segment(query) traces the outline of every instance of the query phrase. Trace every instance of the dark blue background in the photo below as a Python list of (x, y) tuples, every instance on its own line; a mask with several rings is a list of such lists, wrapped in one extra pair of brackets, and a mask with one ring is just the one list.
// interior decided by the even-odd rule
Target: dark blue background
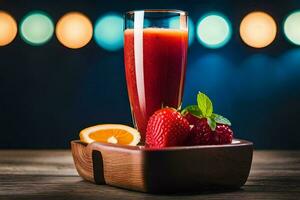
[[(300, 149), (300, 134), (299, 130), (300, 114), (300, 49), (286, 41), (283, 34), (282, 23), (287, 14), (300, 8), (300, 1), (295, 0), (275, 1), (251, 0), (247, 1), (219, 0), (176, 0), (145, 1), (137, 0), (111, 0), (107, 1), (67, 0), (54, 1), (48, 0), (1, 0), (0, 9), (10, 12), (19, 22), (26, 13), (35, 10), (42, 10), (48, 13), (55, 22), (64, 14), (69, 11), (79, 11), (85, 13), (94, 23), (99, 16), (112, 11), (121, 13), (127, 10), (153, 8), (174, 8), (188, 11), (194, 23), (205, 13), (211, 11), (218, 11), (224, 13), (231, 20), (233, 27), (233, 37), (225, 47), (213, 50), (208, 49), (200, 45), (196, 39), (189, 49), (189, 53), (184, 100), (184, 105), (195, 103), (195, 96), (198, 90), (205, 92), (211, 97), (214, 102), (216, 112), (224, 115), (231, 119), (236, 137), (250, 140), (255, 143), (256, 148), (269, 148)], [(0, 47), (0, 119), (1, 126), (0, 148), (68, 148), (70, 140), (78, 138), (79, 131), (85, 127), (101, 123), (116, 123), (131, 124), (131, 119), (125, 80), (122, 50), (115, 52), (108, 52), (102, 49), (92, 40), (87, 46), (77, 50), (68, 49), (62, 46), (54, 36), (49, 43), (38, 47), (34, 47), (26, 44), (18, 36), (13, 43), (5, 47)], [(241, 20), (249, 11), (260, 10), (268, 12), (275, 18), (279, 31), (275, 41), (269, 46), (263, 49), (254, 49), (246, 46), (240, 39), (238, 29)]]

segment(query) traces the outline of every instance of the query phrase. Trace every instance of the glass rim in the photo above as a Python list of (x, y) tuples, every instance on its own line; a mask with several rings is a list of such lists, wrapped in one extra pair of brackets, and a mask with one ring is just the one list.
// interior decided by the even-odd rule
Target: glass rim
[(133, 10), (127, 11), (126, 10), (125, 15), (131, 15), (137, 12), (141, 12), (142, 11), (146, 13), (173, 13), (177, 14), (184, 15), (188, 16), (188, 12), (186, 11), (175, 9), (146, 9), (144, 10)]

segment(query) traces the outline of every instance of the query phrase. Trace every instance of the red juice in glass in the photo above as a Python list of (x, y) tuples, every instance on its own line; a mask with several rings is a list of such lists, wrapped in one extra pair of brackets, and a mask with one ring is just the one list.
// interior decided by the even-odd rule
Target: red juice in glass
[[(150, 116), (157, 110), (166, 106), (177, 108), (181, 106), (186, 68), (186, 64), (188, 41), (188, 34), (186, 30), (169, 29), (159, 28), (145, 28), (143, 31), (142, 45), (139, 45), (134, 46), (134, 31), (130, 29), (125, 30), (124, 37), (125, 42), (124, 43), (125, 67), (128, 93), (135, 126), (140, 132), (144, 140), (145, 136), (147, 123)], [(142, 61), (137, 64), (136, 59), (140, 59)], [(142, 48), (134, 50), (138, 46)]]
[(141, 134), (143, 143), (145, 139), (146, 129), (149, 117), (156, 111), (163, 107), (170, 107), (177, 108), (181, 107), (186, 67), (188, 40), (187, 15), (185, 11), (171, 10), (146, 10), (142, 11), (131, 11), (126, 13), (125, 18), (124, 43), (124, 57), (127, 86), (132, 115), (135, 126)]

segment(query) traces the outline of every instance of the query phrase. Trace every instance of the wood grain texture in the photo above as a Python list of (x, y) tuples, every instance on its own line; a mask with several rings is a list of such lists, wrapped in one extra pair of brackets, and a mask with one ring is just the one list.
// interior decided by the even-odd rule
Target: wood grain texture
[(216, 200), (223, 199), (244, 200), (253, 199), (257, 200), (264, 199), (273, 199), (300, 200), (300, 151), (255, 151), (250, 175), (246, 183), (240, 190), (228, 191), (202, 191), (202, 193), (165, 195), (154, 195), (130, 191), (104, 185), (96, 185), (83, 180), (79, 177), (73, 164), (72, 156), (70, 151), (54, 151), (38, 150), (34, 151), (22, 150), (0, 150), (0, 199), (7, 200), (13, 199), (28, 200), (46, 200), (50, 199), (65, 200), (85, 199), (86, 200), (98, 200), (113, 199), (118, 200), (122, 199), (129, 200), (143, 199), (147, 200), (168, 199), (201, 199)]
[[(88, 145), (83, 144), (79, 141), (72, 141), (71, 144), (75, 165), (81, 177), (89, 181), (101, 184), (106, 184), (122, 188), (144, 192), (153, 193), (167, 193), (190, 192), (198, 191), (209, 188), (240, 188), (247, 180), (251, 166), (253, 146), (251, 142), (240, 140), (236, 140), (234, 144), (226, 145), (195, 146), (175, 147), (160, 149), (151, 149), (140, 146), (134, 147), (96, 142)], [(98, 157), (92, 156), (97, 153)]]
[(73, 158), (75, 165), (76, 168), (79, 175), (89, 181), (94, 182), (95, 182), (94, 175), (93, 166), (92, 151), (91, 146), (87, 147), (84, 145), (78, 145), (75, 143), (71, 143), (72, 153)]

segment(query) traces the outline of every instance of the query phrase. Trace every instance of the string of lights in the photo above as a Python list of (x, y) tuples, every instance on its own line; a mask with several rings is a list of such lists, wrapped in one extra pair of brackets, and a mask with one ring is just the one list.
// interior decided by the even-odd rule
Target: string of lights
[[(53, 37), (54, 31), (58, 40), (63, 46), (74, 49), (82, 48), (87, 45), (93, 37), (97, 45), (108, 51), (115, 51), (120, 50), (123, 46), (123, 26), (124, 22), (120, 13), (107, 13), (99, 17), (93, 25), (91, 21), (85, 14), (78, 12), (73, 12), (67, 13), (58, 20), (56, 27), (51, 17), (47, 13), (40, 11), (34, 11), (29, 13), (22, 18), (18, 27), (16, 21), (11, 14), (5, 11), (0, 11), (0, 46), (5, 46), (11, 43), (17, 35), (18, 30), (23, 41), (30, 45), (39, 46), (48, 42)], [(208, 12), (198, 19), (196, 28), (193, 21), (190, 17), (188, 21), (189, 33), (189, 44), (190, 46), (194, 43), (195, 33), (199, 43), (205, 47), (213, 49), (220, 48), (226, 45), (233, 36), (232, 25), (228, 17), (218, 12)], [(256, 11), (248, 14), (242, 18), (239, 28), (240, 39), (247, 45), (254, 48), (263, 48), (268, 46), (273, 43), (278, 33), (278, 26), (272, 16), (267, 13), (260, 11)], [(287, 40), (294, 45), (300, 45), (300, 10), (293, 12), (284, 19), (283, 24), (283, 32)], [(179, 24), (179, 20), (175, 19), (169, 21), (169, 28), (176, 28)], [(144, 25), (146, 26), (146, 20)]]

